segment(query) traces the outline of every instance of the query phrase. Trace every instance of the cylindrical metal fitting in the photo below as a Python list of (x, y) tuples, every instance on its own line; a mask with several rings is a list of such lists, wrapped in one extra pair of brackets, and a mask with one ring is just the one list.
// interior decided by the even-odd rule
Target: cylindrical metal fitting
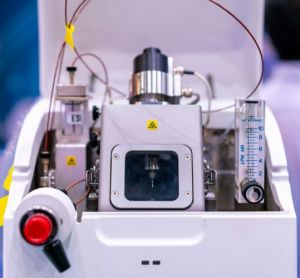
[(143, 51), (142, 55), (137, 56), (134, 60), (134, 64), (133, 75), (131, 82), (130, 103), (133, 104), (137, 103), (148, 104), (156, 104), (171, 103), (173, 95), (173, 74), (172, 69), (170, 73), (170, 65), (171, 61), (170, 58), (162, 54), (160, 50), (156, 48), (148, 48)]
[(261, 202), (264, 198), (264, 190), (260, 184), (254, 180), (252, 181), (244, 181), (242, 184), (242, 192), (243, 196), (248, 203), (253, 204), (257, 204)]
[(132, 80), (132, 91), (130, 97), (135, 99), (135, 101), (146, 102), (162, 102), (164, 99), (163, 95), (168, 95), (168, 74), (164, 72), (158, 71), (145, 71), (134, 74)]

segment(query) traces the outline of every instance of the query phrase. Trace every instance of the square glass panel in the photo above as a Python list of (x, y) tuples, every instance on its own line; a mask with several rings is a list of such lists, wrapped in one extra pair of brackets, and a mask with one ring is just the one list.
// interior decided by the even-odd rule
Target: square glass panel
[(125, 161), (125, 196), (127, 200), (132, 201), (173, 201), (177, 199), (179, 195), (179, 179), (178, 160), (178, 156), (175, 152), (169, 151), (131, 151), (126, 154)]

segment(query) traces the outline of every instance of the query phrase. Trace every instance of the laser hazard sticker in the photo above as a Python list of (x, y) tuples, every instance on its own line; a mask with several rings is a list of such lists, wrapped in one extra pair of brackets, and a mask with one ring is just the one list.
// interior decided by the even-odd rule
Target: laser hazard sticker
[(146, 125), (148, 130), (157, 130), (158, 128), (158, 120), (147, 120), (147, 121)]
[(67, 156), (66, 159), (66, 165), (69, 166), (76, 166), (77, 164), (77, 160), (76, 156)]

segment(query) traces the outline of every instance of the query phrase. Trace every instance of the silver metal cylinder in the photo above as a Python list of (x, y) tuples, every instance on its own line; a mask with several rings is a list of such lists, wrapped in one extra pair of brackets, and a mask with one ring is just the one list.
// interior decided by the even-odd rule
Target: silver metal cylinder
[(133, 75), (130, 84), (130, 104), (179, 104), (181, 95), (181, 82), (182, 72), (175, 72), (173, 65), (173, 58), (165, 55), (157, 48), (150, 47), (145, 49), (142, 54), (138, 55), (134, 60)]
[(169, 74), (164, 72), (158, 71), (145, 71), (134, 74), (132, 78), (132, 90), (130, 94), (130, 98), (136, 100), (136, 102), (151, 103), (162, 103), (165, 96), (169, 96)]

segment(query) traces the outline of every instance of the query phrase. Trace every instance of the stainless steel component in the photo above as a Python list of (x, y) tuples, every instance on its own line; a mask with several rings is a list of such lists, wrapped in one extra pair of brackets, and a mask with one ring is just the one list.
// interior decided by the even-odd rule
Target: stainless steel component
[(174, 73), (174, 74), (182, 76), (184, 73), (184, 67), (180, 66), (178, 66), (173, 69)]
[(55, 170), (53, 169), (52, 168), (49, 172), (50, 183), (50, 187), (55, 187)]
[(159, 96), (154, 97), (152, 96), (146, 96), (142, 100), (142, 102), (147, 103), (151, 103), (155, 102), (160, 103), (163, 99), (163, 95), (169, 95), (168, 83), (169, 74), (164, 72), (158, 71), (143, 71), (145, 72), (140, 72), (133, 75), (132, 80), (132, 91), (129, 98), (135, 97), (139, 97), (146, 94), (156, 94), (161, 95), (161, 99), (159, 99)]
[(157, 158), (149, 157), (151, 156), (146, 156), (145, 163), (145, 170), (148, 171), (158, 171), (159, 169), (158, 161)]
[(178, 73), (172, 71), (168, 73), (157, 71), (145, 71), (134, 74), (131, 80), (131, 87), (130, 99), (135, 98), (140, 100), (136, 102), (140, 102), (144, 104), (153, 104), (168, 103), (170, 97), (181, 97), (182, 93), (181, 82), (182, 75)]
[(88, 195), (87, 198), (87, 210), (90, 211), (98, 211), (98, 202), (99, 182), (99, 159), (96, 159), (96, 160), (92, 168), (89, 169), (86, 173), (86, 180), (87, 186), (89, 189), (90, 190)]
[(49, 176), (41, 176), (40, 179), (40, 183), (39, 187), (50, 187), (50, 180)]
[(86, 172), (86, 182), (89, 187), (93, 188), (97, 188), (99, 184), (99, 160), (97, 159), (94, 166)]
[(207, 170), (206, 169), (204, 173), (205, 181), (205, 185), (210, 186), (214, 186), (216, 185), (216, 181), (217, 173), (215, 170), (211, 169)]
[(39, 187), (50, 187), (51, 185), (51, 176), (49, 175), (50, 171), (50, 153), (45, 151), (46, 152), (42, 152), (41, 156), (42, 174), (39, 181)]
[(98, 194), (95, 192), (91, 192), (90, 194), (89, 192), (88, 199), (90, 202), (97, 202), (98, 200)]
[(38, 186), (43, 187), (55, 187), (55, 170), (51, 169), (47, 174), (44, 174), (44, 175), (40, 177), (40, 185)]
[(204, 169), (204, 176), (205, 196), (205, 206), (207, 211), (215, 211), (217, 207), (216, 202), (216, 194), (217, 176), (217, 172), (213, 169), (212, 169), (210, 164), (205, 160), (203, 161)]
[(169, 96), (173, 96), (174, 94), (174, 76), (173, 74), (174, 62), (172, 57), (168, 57), (168, 94)]
[(50, 153), (47, 151), (45, 151), (41, 153), (41, 160), (43, 175), (46, 176), (48, 175), (50, 164)]
[(173, 76), (173, 95), (176, 97), (181, 97), (182, 95), (182, 79), (184, 68), (179, 66), (179, 67), (174, 68), (171, 72)]
[(204, 182), (207, 187), (210, 186), (215, 186), (217, 181), (217, 172), (213, 169), (211, 167), (205, 159), (204, 161)]
[(182, 96), (187, 97), (185, 98), (189, 98), (193, 96), (193, 89), (191, 88), (182, 88)]
[(130, 103), (133, 104), (137, 103), (148, 104), (178, 104), (181, 96), (181, 84), (182, 72), (174, 71), (173, 66), (173, 58), (162, 54), (160, 50), (155, 48), (148, 48), (143, 51), (143, 53), (135, 58), (134, 63), (134, 73), (131, 79), (130, 94)]

